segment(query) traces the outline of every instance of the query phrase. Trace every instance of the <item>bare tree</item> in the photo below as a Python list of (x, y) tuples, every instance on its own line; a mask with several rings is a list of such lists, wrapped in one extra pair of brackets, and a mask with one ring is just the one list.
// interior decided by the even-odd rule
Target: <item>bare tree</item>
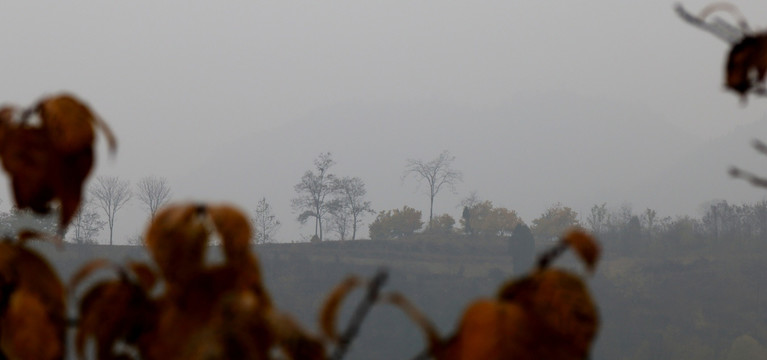
[(337, 227), (344, 229), (344, 233), (339, 232), (343, 240), (347, 229), (346, 224), (351, 225), (352, 235), (352, 240), (356, 239), (357, 226), (361, 225), (363, 216), (368, 213), (373, 214), (376, 212), (371, 209), (371, 202), (363, 200), (366, 194), (365, 185), (361, 178), (353, 177), (355, 178), (345, 177), (340, 179), (336, 179), (332, 185), (337, 195), (336, 202), (333, 213)]
[(271, 206), (264, 196), (258, 203), (255, 212), (254, 225), (255, 223), (256, 242), (260, 244), (272, 242), (274, 235), (279, 228), (281, 224), (274, 214)]
[(95, 243), (94, 237), (106, 225), (106, 221), (103, 221), (97, 212), (93, 210), (93, 202), (91, 198), (86, 198), (81, 204), (70, 225), (72, 238), (70, 239), (75, 243), (80, 244)]
[(412, 175), (416, 177), (418, 181), (426, 181), (429, 186), (428, 194), (430, 201), (429, 228), (433, 219), (433, 209), (434, 199), (445, 184), (454, 189), (456, 183), (462, 180), (462, 173), (451, 168), (452, 162), (456, 159), (446, 149), (436, 158), (427, 162), (420, 160), (408, 159), (403, 178)]
[(605, 203), (599, 205), (595, 205), (591, 208), (590, 213), (586, 219), (586, 223), (591, 231), (595, 234), (600, 236), (606, 233), (609, 226), (609, 216), (607, 208)]
[(647, 230), (647, 236), (649, 240), (654, 240), (655, 231), (657, 227), (658, 219), (657, 213), (655, 210), (647, 208), (642, 215), (641, 220), (643, 224)]
[(468, 235), (472, 235), (474, 231), (472, 227), (472, 209), (479, 204), (482, 203), (476, 191), (472, 191), (469, 195), (460, 202), (458, 206), (462, 208), (462, 215), (461, 222), (463, 226), (463, 230), (464, 234)]
[(477, 192), (478, 191), (471, 191), (468, 196), (461, 200), (461, 201), (458, 206), (458, 207), (463, 208), (471, 208), (478, 204), (482, 203), (483, 202), (480, 198)]
[(116, 177), (100, 176), (96, 178), (96, 183), (91, 186), (90, 194), (96, 202), (97, 206), (103, 210), (107, 218), (107, 222), (110, 230), (109, 243), (111, 246), (113, 243), (113, 231), (116, 213), (131, 199), (132, 195), (128, 181), (122, 181)]
[(351, 215), (346, 206), (338, 199), (334, 199), (329, 204), (329, 211), (330, 217), (328, 225), (328, 229), (336, 232), (339, 236), (339, 240), (343, 241), (345, 240), (351, 226)]
[(298, 221), (303, 224), (310, 218), (315, 218), (315, 235), (321, 242), (323, 238), (323, 232), (322, 221), (327, 215), (329, 211), (329, 204), (326, 198), (334, 191), (332, 186), (335, 176), (328, 173), (329, 168), (335, 163), (332, 159), (330, 152), (319, 155), (314, 163), (317, 172), (310, 171), (306, 171), (302, 177), (300, 182), (293, 187), (298, 194), (298, 197), (292, 200), (292, 207), (297, 211), (301, 211), (298, 217)]
[(170, 200), (171, 194), (167, 179), (164, 177), (149, 176), (143, 178), (136, 184), (137, 188), (137, 197), (147, 208), (150, 214), (150, 218), (153, 218), (157, 210)]

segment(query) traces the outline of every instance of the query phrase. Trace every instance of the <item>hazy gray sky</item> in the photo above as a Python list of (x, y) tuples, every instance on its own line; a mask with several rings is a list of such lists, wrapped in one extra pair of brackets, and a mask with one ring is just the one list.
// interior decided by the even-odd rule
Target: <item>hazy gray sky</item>
[[(7, 1), (0, 13), (0, 70), (5, 86), (0, 87), (0, 101), (29, 104), (42, 95), (67, 89), (89, 102), (117, 133), (121, 147), (115, 160), (101, 162), (95, 174), (117, 175), (135, 181), (146, 175), (168, 176), (177, 199), (229, 199), (250, 210), (263, 195), (277, 207), (283, 226), (278, 236), (290, 240), (311, 231), (299, 228), (289, 208), (292, 187), (320, 151), (333, 151), (337, 158), (339, 175), (377, 174), (352, 160), (357, 149), (343, 145), (344, 137), (323, 147), (281, 148), (279, 143), (259, 153), (225, 152), (240, 143), (264, 141), (290, 127), (295, 140), (316, 135), (301, 132), (346, 110), (358, 114), (404, 105), (448, 104), (470, 116), (501, 113), (514, 103), (515, 121), (486, 120), (494, 134), (535, 134), (537, 143), (547, 143), (547, 133), (524, 119), (526, 103), (538, 114), (566, 117), (556, 111), (567, 98), (583, 99), (593, 106), (571, 122), (584, 121), (586, 134), (603, 132), (598, 119), (631, 107), (672, 125), (689, 140), (688, 145), (716, 138), (764, 117), (767, 101), (753, 98), (745, 108), (722, 88), (722, 67), (727, 46), (719, 40), (682, 22), (672, 10), (673, 2), (567, 1), (502, 1), (462, 2), (389, 0), (309, 2), (279, 1), (151, 1), (109, 2)], [(468, 181), (440, 207), (442, 212), (454, 211), (456, 200), (475, 189), (483, 197), (521, 212), (526, 221), (557, 199), (555, 195), (567, 185), (553, 182), (525, 196), (539, 196), (541, 205), (517, 208), (510, 196), (482, 181), (497, 174), (477, 163), (503, 163), (503, 154), (475, 159), (465, 143), (453, 148), (425, 133), (417, 147), (404, 147), (402, 152), (364, 154), (375, 164), (387, 164), (390, 178), (364, 178), (377, 211), (402, 206), (405, 198), (419, 198), (413, 183), (399, 181), (406, 158), (431, 158), (447, 147), (456, 155)], [(136, 201), (117, 218), (116, 239), (142, 231), (143, 212)], [(767, 25), (761, 0), (736, 2), (756, 29)], [(214, 176), (239, 185), (216, 190), (197, 175), (212, 162), (218, 166)], [(267, 163), (274, 168), (258, 168), (253, 178), (230, 179), (240, 168)], [(383, 124), (367, 123), (386, 116), (370, 116), (355, 119), (374, 132)], [(398, 136), (366, 139), (397, 148)], [(585, 203), (602, 195), (573, 187)], [(438, 127), (438, 114), (423, 110), (423, 121)], [(709, 1), (684, 1), (684, 5), (695, 13)], [(545, 154), (573, 152), (550, 142)], [(620, 144), (599, 151), (622, 157)], [(581, 167), (594, 166), (593, 175), (610, 171), (585, 160)], [(539, 162), (540, 167), (562, 167), (556, 163)], [(664, 170), (649, 163), (648, 173)], [(427, 212), (425, 202), (410, 204)], [(578, 180), (594, 184), (600, 177)], [(711, 198), (702, 192), (701, 201)]]

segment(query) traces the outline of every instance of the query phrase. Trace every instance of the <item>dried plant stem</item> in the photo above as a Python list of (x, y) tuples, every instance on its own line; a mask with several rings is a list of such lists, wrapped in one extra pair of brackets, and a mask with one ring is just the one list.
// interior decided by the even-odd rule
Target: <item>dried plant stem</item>
[(339, 340), (338, 345), (330, 358), (334, 360), (339, 360), (343, 358), (351, 342), (357, 335), (362, 322), (372, 306), (377, 300), (379, 295), (380, 289), (386, 281), (388, 277), (388, 273), (384, 268), (378, 271), (368, 287), (366, 295), (355, 311), (346, 330), (344, 332)]

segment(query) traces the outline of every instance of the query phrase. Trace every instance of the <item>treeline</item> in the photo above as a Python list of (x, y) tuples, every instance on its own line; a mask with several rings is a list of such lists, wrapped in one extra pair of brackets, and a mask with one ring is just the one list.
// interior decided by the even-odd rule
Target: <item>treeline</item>
[(605, 204), (593, 206), (583, 225), (606, 243), (610, 244), (609, 249), (618, 253), (629, 255), (638, 251), (647, 251), (667, 249), (689, 249), (690, 246), (711, 245), (736, 242), (753, 242), (767, 240), (767, 199), (753, 203), (731, 204), (723, 200), (709, 202), (704, 208), (702, 216), (697, 218), (686, 215), (673, 217), (659, 217), (656, 211), (647, 209), (640, 213), (634, 213), (628, 205), (613, 211), (608, 210)]
[[(570, 227), (583, 227), (610, 245), (609, 251), (628, 253), (679, 244), (715, 243), (725, 241), (753, 241), (767, 237), (767, 200), (746, 204), (731, 204), (724, 200), (708, 202), (700, 217), (685, 215), (661, 217), (653, 208), (637, 212), (628, 205), (610, 209), (606, 203), (593, 205), (588, 213), (580, 214), (566, 205), (556, 202), (529, 223), (522, 219), (515, 210), (497, 205), (490, 200), (480, 199), (474, 191), (459, 203), (457, 214), (434, 214), (431, 205), (428, 214), (407, 205), (397, 209), (375, 210), (367, 195), (364, 181), (358, 177), (338, 176), (330, 171), (335, 162), (330, 153), (323, 153), (314, 160), (315, 169), (307, 171), (294, 187), (297, 197), (291, 200), (299, 222), (315, 221), (314, 241), (326, 240), (327, 234), (338, 240), (353, 240), (366, 236), (372, 240), (408, 239), (417, 234), (441, 236), (459, 236), (473, 239), (511, 236), (516, 230), (530, 231), (538, 242), (555, 239)], [(98, 243), (97, 238), (102, 231), (109, 231), (109, 244), (113, 242), (111, 233), (121, 208), (131, 200), (140, 200), (149, 218), (172, 198), (170, 187), (166, 179), (161, 177), (143, 177), (132, 190), (130, 182), (114, 177), (99, 176), (90, 187), (85, 198), (66, 231), (66, 240), (73, 243)], [(428, 185), (430, 206), (443, 186), (452, 186), (461, 179), (460, 172), (451, 168), (454, 157), (444, 152), (431, 161), (408, 160), (404, 174)], [(254, 243), (280, 242), (277, 235), (282, 223), (265, 197), (261, 197), (253, 211)], [(37, 218), (12, 208), (0, 214), (0, 232), (10, 235), (21, 228), (31, 228), (50, 233), (56, 232), (54, 218)], [(135, 235), (126, 241), (130, 244), (141, 244), (140, 235)], [(376, 216), (363, 228), (363, 222), (370, 215)]]
[(531, 231), (537, 240), (550, 240), (558, 238), (563, 232), (572, 227), (581, 226), (578, 220), (578, 214), (571, 208), (558, 203), (551, 206), (528, 226), (518, 215), (516, 211), (503, 207), (496, 207), (492, 201), (480, 199), (473, 193), (461, 202), (463, 206), (462, 214), (458, 222), (449, 214), (435, 215), (430, 222), (425, 222), (422, 218), (422, 212), (406, 206), (401, 209), (396, 209), (381, 211), (369, 226), (369, 232), (371, 240), (385, 240), (409, 238), (418, 233), (434, 235), (460, 235), (472, 238), (486, 238), (510, 236), (516, 231)]
[[(370, 240), (404, 239), (418, 233), (442, 235), (461, 234), (471, 237), (492, 237), (509, 235), (520, 225), (527, 226), (514, 211), (503, 207), (497, 207), (489, 200), (480, 200), (474, 192), (460, 203), (464, 210), (458, 222), (449, 214), (433, 214), (435, 199), (443, 188), (453, 187), (462, 180), (462, 173), (451, 166), (455, 157), (444, 151), (432, 160), (407, 159), (402, 179), (413, 178), (426, 188), (429, 199), (428, 219), (424, 219), (421, 211), (406, 205), (399, 209), (375, 211), (370, 201), (365, 200), (366, 192), (364, 180), (356, 177), (340, 177), (330, 171), (335, 162), (330, 153), (320, 154), (314, 161), (314, 169), (306, 171), (294, 188), (297, 195), (292, 201), (292, 207), (298, 215), (297, 220), (302, 224), (314, 219), (314, 234), (311, 238), (312, 242), (324, 241), (327, 232), (338, 234), (338, 240), (356, 239), (359, 227), (367, 214), (377, 214), (368, 227)], [(536, 237), (552, 239), (558, 237), (565, 230), (578, 224), (577, 213), (568, 207), (556, 203), (537, 219), (533, 220), (531, 228)], [(256, 232), (264, 226), (256, 226)]]
[[(728, 241), (759, 241), (767, 239), (767, 200), (741, 204), (731, 204), (723, 200), (709, 202), (703, 208), (702, 215), (696, 218), (689, 215), (668, 216), (660, 217), (654, 209), (646, 209), (638, 214), (628, 204), (615, 209), (608, 208), (607, 204), (594, 205), (585, 218), (569, 207), (559, 204), (554, 204), (532, 221), (529, 228), (537, 241), (544, 241), (554, 239), (573, 226), (585, 228), (610, 245), (611, 250), (623, 253), (661, 247), (670, 247), (701, 242), (713, 244)], [(370, 237), (375, 240), (404, 239), (420, 233), (429, 234), (460, 235), (468, 237), (482, 237), (511, 236), (519, 225), (528, 226), (514, 210), (494, 206), (491, 201), (479, 201), (474, 197), (472, 202), (463, 208), (462, 217), (457, 221), (449, 214), (436, 215), (430, 225), (423, 221), (421, 212), (405, 205), (402, 209), (381, 211), (370, 226)]]
[[(432, 213), (435, 199), (443, 187), (452, 187), (463, 178), (461, 172), (452, 168), (453, 156), (445, 151), (430, 161), (408, 159), (403, 177), (412, 177), (427, 186), (430, 204), (428, 216), (416, 208), (406, 205), (401, 208), (374, 211), (370, 201), (366, 200), (365, 183), (358, 177), (338, 177), (329, 170), (335, 163), (330, 153), (321, 154), (315, 161), (315, 169), (307, 171), (295, 187), (298, 196), (292, 200), (293, 207), (299, 215), (297, 219), (301, 224), (312, 218), (315, 224), (313, 241), (324, 241), (327, 233), (336, 234), (339, 240), (356, 239), (364, 217), (369, 214), (376, 214), (367, 229), (370, 240), (408, 239), (418, 234), (442, 236), (461, 236), (474, 239), (478, 238), (509, 237), (517, 230), (531, 232), (535, 240), (541, 242), (555, 239), (572, 226), (586, 228), (607, 244), (610, 251), (626, 254), (671, 246), (677, 248), (686, 244), (714, 243), (732, 239), (750, 241), (767, 238), (767, 200), (749, 204), (730, 204), (726, 201), (711, 201), (705, 206), (701, 218), (689, 215), (661, 216), (651, 208), (636, 213), (629, 205), (609, 209), (606, 203), (594, 205), (587, 214), (581, 214), (560, 203), (553, 204), (536, 218), (526, 223), (513, 209), (495, 205), (492, 201), (480, 199), (474, 191), (460, 202), (460, 216)], [(257, 231), (270, 225), (266, 222), (257, 226)], [(278, 222), (273, 216), (271, 222)]]
[(51, 234), (62, 234), (68, 242), (80, 244), (93, 244), (98, 243), (97, 236), (106, 226), (109, 232), (109, 244), (113, 244), (113, 231), (118, 212), (135, 197), (146, 208), (148, 217), (153, 217), (157, 210), (168, 202), (171, 198), (171, 191), (167, 179), (162, 177), (149, 176), (141, 178), (135, 185), (135, 190), (131, 189), (131, 185), (129, 181), (110, 176), (97, 176), (95, 180), (87, 189), (71, 221), (65, 229), (58, 229), (56, 222), (57, 211), (52, 211), (47, 215), (34, 214), (27, 210), (20, 210), (14, 206), (8, 212), (0, 212), (0, 233), (4, 236), (12, 236), (22, 229), (35, 230)]

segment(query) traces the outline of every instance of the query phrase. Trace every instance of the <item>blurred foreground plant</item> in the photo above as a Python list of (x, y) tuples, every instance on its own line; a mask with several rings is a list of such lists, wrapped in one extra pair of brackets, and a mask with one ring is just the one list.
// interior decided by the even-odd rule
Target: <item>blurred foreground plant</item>
[[(676, 5), (676, 10), (682, 19), (691, 24), (713, 34), (732, 46), (728, 54), (725, 69), (725, 87), (739, 94), (743, 102), (749, 93), (762, 96), (767, 95), (767, 89), (764, 82), (767, 71), (767, 32), (756, 32), (752, 31), (743, 15), (734, 5), (724, 2), (718, 2), (705, 7), (697, 17), (689, 13), (680, 5)], [(737, 20), (735, 26), (717, 17), (712, 20), (707, 20), (715, 12), (727, 12)]]
[[(63, 359), (67, 353), (66, 326), (77, 325), (74, 343), (76, 355), (83, 360), (91, 353), (98, 359), (319, 359), (340, 359), (357, 333), (366, 314), (375, 303), (390, 302), (403, 308), (427, 333), (428, 349), (423, 355), (443, 359), (582, 359), (587, 356), (599, 323), (596, 308), (580, 277), (548, 266), (564, 249), (573, 248), (592, 271), (600, 251), (592, 236), (576, 230), (566, 235), (560, 244), (542, 256), (534, 273), (502, 285), (496, 298), (477, 301), (469, 305), (454, 336), (442, 340), (430, 322), (398, 292), (378, 296), (387, 274), (381, 271), (371, 281), (352, 275), (330, 291), (320, 310), (320, 334), (311, 334), (276, 306), (263, 283), (258, 260), (250, 245), (253, 234), (249, 219), (238, 207), (229, 204), (177, 203), (159, 209), (145, 233), (144, 241), (153, 263), (129, 262), (118, 264), (96, 259), (87, 263), (73, 275), (66, 289), (47, 260), (25, 246), (28, 238), (59, 239), (80, 204), (84, 179), (91, 172), (95, 126), (102, 127), (113, 150), (116, 142), (102, 121), (73, 96), (65, 94), (44, 99), (31, 108), (20, 112), (11, 107), (0, 108), (0, 156), (5, 170), (10, 174), (17, 206), (45, 214), (56, 199), (61, 207), (59, 235), (23, 232), (0, 243), (0, 359)], [(369, 288), (346, 329), (339, 335), (335, 323), (344, 298), (355, 288), (365, 285)], [(219, 264), (207, 264), (204, 259), (214, 234), (220, 239), (225, 260)], [(78, 293), (77, 288), (96, 271), (107, 268), (115, 271), (118, 277), (97, 281)], [(77, 320), (66, 318), (66, 299), (79, 300)], [(34, 126), (29, 119), (37, 113), (41, 122)]]

